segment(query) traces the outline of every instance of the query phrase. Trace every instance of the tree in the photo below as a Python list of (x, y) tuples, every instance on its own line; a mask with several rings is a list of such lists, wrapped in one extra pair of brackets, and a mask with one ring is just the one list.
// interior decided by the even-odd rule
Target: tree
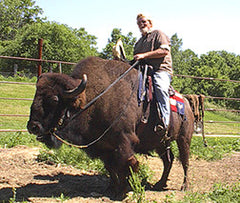
[[(203, 77), (209, 77), (228, 80), (239, 80), (240, 72), (239, 74), (240, 62), (240, 57), (234, 54), (228, 53), (225, 51), (212, 51), (207, 54), (202, 54), (200, 58), (201, 60), (200, 67), (197, 72)], [(202, 80), (198, 85), (198, 87), (204, 89), (206, 95), (221, 97), (235, 97), (235, 98), (239, 97), (239, 87), (240, 87), (239, 83), (228, 82), (224, 81), (208, 80)], [(239, 102), (235, 101), (226, 101), (216, 100), (217, 103), (223, 105), (237, 109), (239, 109)]]
[(180, 40), (177, 35), (177, 33), (175, 33), (171, 38), (171, 54), (174, 61), (177, 57), (178, 57), (181, 52), (181, 48), (183, 43), (181, 38)]
[(32, 0), (1, 0), (0, 3), (0, 40), (2, 41), (9, 40), (13, 40), (19, 29), (23, 27), (24, 25), (34, 23), (32, 22), (37, 22), (41, 21), (40, 17), (37, 15), (42, 14), (42, 10), (40, 7), (33, 5), (36, 3)]
[(109, 59), (113, 58), (112, 55), (112, 49), (113, 47), (116, 43), (119, 38), (121, 38), (123, 43), (124, 48), (126, 56), (126, 57), (128, 60), (132, 60), (133, 58), (133, 53), (134, 45), (136, 41), (136, 39), (130, 31), (127, 35), (128, 36), (124, 36), (121, 32), (121, 29), (114, 28), (111, 34), (111, 38), (109, 40), (108, 38), (108, 43), (101, 53), (100, 55), (102, 58)]
[[(173, 62), (173, 66), (174, 74), (187, 75), (195, 75), (195, 70), (198, 68), (199, 64), (199, 59), (195, 53), (192, 50), (188, 49), (183, 51), (181, 48), (183, 43), (181, 38), (180, 40), (175, 32), (175, 34), (171, 37), (171, 53)], [(192, 94), (196, 93), (197, 87), (192, 85), (194, 81), (193, 79), (189, 78), (184, 78), (175, 76), (173, 79), (172, 84), (176, 89), (182, 93), (187, 94)]]
[[(16, 34), (15, 39), (10, 42), (5, 48), (4, 55), (19, 56), (21, 57), (36, 58), (38, 57), (38, 39), (43, 38), (43, 59), (57, 60), (62, 61), (77, 62), (82, 59), (90, 55), (98, 55), (97, 51), (95, 47), (96, 43), (96, 37), (88, 34), (84, 28), (77, 29), (73, 29), (66, 26), (66, 25), (49, 22), (42, 23), (35, 23), (26, 25)], [(34, 72), (36, 63), (32, 63), (24, 61), (19, 61), (18, 63), (20, 68)], [(17, 61), (11, 61), (6, 60), (9, 65), (10, 63), (12, 68), (14, 63)], [(46, 64), (45, 68), (49, 68), (50, 64)], [(57, 68), (57, 65), (54, 65), (53, 68)], [(69, 65), (67, 70), (70, 70)]]

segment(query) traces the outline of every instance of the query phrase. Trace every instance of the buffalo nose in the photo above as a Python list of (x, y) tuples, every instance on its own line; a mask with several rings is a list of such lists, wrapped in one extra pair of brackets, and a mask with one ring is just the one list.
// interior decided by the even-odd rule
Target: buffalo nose
[(27, 128), (30, 134), (35, 134), (36, 135), (40, 134), (41, 128), (41, 124), (39, 122), (33, 121), (29, 121), (27, 125)]

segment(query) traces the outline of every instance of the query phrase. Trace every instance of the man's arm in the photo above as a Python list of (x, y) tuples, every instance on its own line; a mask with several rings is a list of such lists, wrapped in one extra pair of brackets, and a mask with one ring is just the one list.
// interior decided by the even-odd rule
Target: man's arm
[(160, 49), (156, 49), (156, 50), (143, 53), (141, 53), (134, 55), (134, 59), (137, 60), (139, 60), (149, 58), (161, 58), (166, 56), (167, 54), (168, 56), (169, 50), (164, 48), (158, 48)]

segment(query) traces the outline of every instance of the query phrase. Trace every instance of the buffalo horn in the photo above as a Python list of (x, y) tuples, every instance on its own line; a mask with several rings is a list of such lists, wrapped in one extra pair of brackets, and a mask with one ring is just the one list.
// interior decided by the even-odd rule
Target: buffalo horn
[(87, 81), (87, 75), (85, 74), (84, 73), (83, 78), (80, 84), (80, 85), (75, 88), (70, 90), (64, 91), (64, 98), (73, 98), (77, 96), (83, 92), (85, 90)]

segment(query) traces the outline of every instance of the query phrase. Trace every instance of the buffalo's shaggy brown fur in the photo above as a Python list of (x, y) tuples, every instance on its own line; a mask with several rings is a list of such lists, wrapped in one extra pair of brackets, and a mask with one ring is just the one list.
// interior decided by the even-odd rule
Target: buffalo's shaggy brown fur
[[(154, 107), (154, 103), (151, 104), (150, 116), (147, 124), (142, 125), (141, 121), (142, 111), (142, 107), (138, 107), (136, 94), (137, 86), (137, 71), (134, 69), (131, 71), (91, 106), (73, 119), (71, 119), (84, 105), (93, 99), (103, 91), (124, 72), (129, 68), (129, 64), (113, 60), (106, 60), (95, 57), (90, 57), (83, 60), (78, 63), (70, 76), (62, 74), (43, 74), (38, 80), (36, 94), (31, 109), (31, 113), (28, 125), (29, 132), (36, 134), (38, 140), (43, 142), (52, 147), (60, 144), (49, 132), (52, 128), (58, 127), (56, 133), (63, 138), (75, 144), (84, 145), (96, 140), (112, 123), (116, 121), (108, 132), (97, 142), (85, 150), (91, 157), (98, 157), (103, 160), (106, 168), (109, 171), (113, 185), (118, 192), (126, 192), (127, 181), (126, 178), (129, 174), (129, 165), (135, 172), (138, 167), (138, 162), (134, 155), (135, 152), (147, 153), (155, 149), (164, 163), (164, 171), (160, 180), (154, 187), (156, 189), (163, 189), (166, 185), (167, 180), (172, 164), (174, 156), (172, 152), (166, 153), (165, 143), (160, 135), (156, 134), (153, 130), (155, 121)], [(194, 117), (187, 100), (185, 100), (185, 117), (180, 116), (174, 112), (171, 113), (171, 117), (169, 133), (169, 137), (177, 142), (184, 171), (184, 182), (182, 188), (186, 189), (188, 186), (187, 174), (190, 142), (192, 138)], [(84, 73), (88, 78), (86, 89), (78, 97), (68, 98), (64, 98), (63, 92), (77, 86), (81, 81)], [(62, 125), (57, 125), (60, 118), (64, 121)]]

